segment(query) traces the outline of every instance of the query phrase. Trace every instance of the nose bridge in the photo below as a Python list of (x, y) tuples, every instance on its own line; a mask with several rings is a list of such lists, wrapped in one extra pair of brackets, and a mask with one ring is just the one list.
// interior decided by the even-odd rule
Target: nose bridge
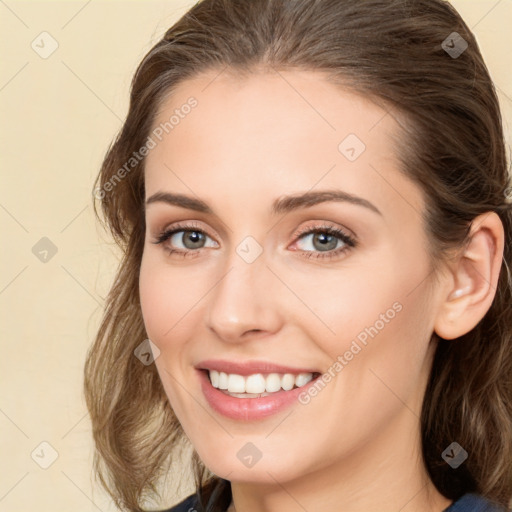
[(269, 280), (276, 279), (266, 266), (267, 258), (260, 244), (253, 237), (246, 237), (237, 246), (233, 247), (227, 259), (222, 276), (212, 291), (210, 299), (206, 321), (209, 328), (215, 331), (218, 336), (226, 341), (239, 341), (245, 332), (254, 330), (275, 332), (279, 326), (279, 310), (276, 303), (277, 296)]

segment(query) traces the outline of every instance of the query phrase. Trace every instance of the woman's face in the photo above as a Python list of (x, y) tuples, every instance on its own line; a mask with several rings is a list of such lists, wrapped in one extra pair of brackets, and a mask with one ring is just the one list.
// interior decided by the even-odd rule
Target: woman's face
[[(399, 132), (395, 118), (367, 99), (335, 87), (317, 73), (296, 71), (254, 75), (243, 80), (226, 73), (211, 73), (182, 83), (159, 111), (146, 164), (146, 237), (140, 275), (140, 297), (147, 334), (159, 351), (155, 363), (171, 405), (195, 449), (211, 472), (233, 481), (284, 482), (319, 470), (336, 476), (364, 461), (389, 459), (391, 449), (398, 465), (411, 458), (411, 444), (419, 446), (419, 417), (433, 349), (430, 340), (440, 293), (431, 283), (427, 236), (420, 220), (424, 205), (420, 189), (399, 172), (391, 135)], [(165, 240), (155, 243), (165, 231), (176, 231)], [(244, 389), (253, 392), (248, 398), (240, 394)]]

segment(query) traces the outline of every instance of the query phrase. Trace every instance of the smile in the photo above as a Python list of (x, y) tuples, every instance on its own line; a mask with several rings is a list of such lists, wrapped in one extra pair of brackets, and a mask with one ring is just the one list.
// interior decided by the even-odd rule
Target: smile
[(239, 362), (215, 360), (204, 361), (196, 366), (202, 392), (208, 404), (213, 411), (225, 417), (236, 420), (252, 421), (266, 418), (299, 403), (299, 395), (316, 382), (321, 373), (310, 368), (294, 368), (267, 362), (255, 361)]
[(209, 370), (209, 378), (212, 386), (231, 396), (239, 398), (259, 398), (264, 397), (281, 390), (287, 391), (301, 387), (313, 380), (314, 373), (300, 373), (296, 375), (289, 373), (270, 373), (266, 375), (261, 373), (257, 373), (246, 376), (233, 373), (220, 372), (216, 370)]

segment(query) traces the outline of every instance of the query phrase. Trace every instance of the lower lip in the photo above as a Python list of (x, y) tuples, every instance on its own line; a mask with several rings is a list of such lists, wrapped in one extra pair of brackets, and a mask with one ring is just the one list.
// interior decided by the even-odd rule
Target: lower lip
[(317, 380), (314, 379), (304, 386), (287, 391), (283, 390), (273, 393), (265, 397), (257, 398), (237, 398), (226, 394), (211, 385), (207, 371), (202, 370), (198, 370), (201, 383), (201, 387), (204, 395), (211, 408), (220, 414), (232, 419), (250, 421), (264, 418), (277, 413), (298, 402), (298, 396)]

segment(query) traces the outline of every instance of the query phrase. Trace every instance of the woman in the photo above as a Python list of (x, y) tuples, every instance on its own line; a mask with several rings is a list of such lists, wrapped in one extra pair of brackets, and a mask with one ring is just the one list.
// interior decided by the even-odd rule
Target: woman
[(143, 59), (133, 79), (129, 113), (118, 137), (107, 153), (96, 186), (106, 224), (125, 253), (85, 370), (85, 389), (97, 450), (95, 466), (101, 481), (122, 510), (137, 510), (157, 492), (157, 485), (181, 446), (192, 444), (196, 492), (170, 511), (297, 511), (308, 510), (449, 512), (506, 510), (512, 497), (512, 348), (511, 304), (512, 208), (498, 99), (474, 37), (455, 10), (443, 0), (250, 0), (202, 0), (180, 19)]

